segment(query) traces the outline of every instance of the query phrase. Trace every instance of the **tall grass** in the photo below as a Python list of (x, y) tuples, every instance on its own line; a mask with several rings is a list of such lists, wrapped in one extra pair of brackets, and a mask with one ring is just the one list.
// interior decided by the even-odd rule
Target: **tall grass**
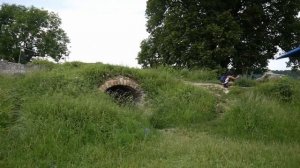
[(55, 163), (55, 165), (60, 167), (65, 165), (64, 160), (70, 160), (77, 155), (78, 151), (86, 146), (97, 145), (102, 145), (104, 149), (107, 147), (116, 149), (121, 148), (127, 148), (131, 143), (144, 141), (146, 137), (144, 130), (151, 128), (147, 121), (144, 121), (141, 116), (142, 114), (140, 110), (128, 107), (119, 107), (110, 100), (111, 98), (101, 93), (97, 93), (76, 97), (67, 96), (60, 93), (56, 93), (49, 96), (48, 95), (28, 97), (20, 109), (20, 116), (18, 122), (7, 130), (4, 134), (1, 145), (2, 148), (1, 155), (5, 158), (8, 165), (20, 164), (26, 167), (33, 167), (37, 165), (44, 167), (48, 167)]
[[(50, 64), (41, 62), (50, 68), (42, 71), (19, 76), (0, 76), (0, 167), (200, 167), (298, 167), (300, 158), (299, 153), (299, 136), (300, 129), (299, 122), (299, 81), (277, 81), (257, 84), (252, 88), (245, 90), (238, 87), (228, 95), (220, 95), (219, 99), (212, 91), (187, 85), (182, 80), (210, 82), (215, 79), (216, 71), (198, 70), (193, 71), (181, 70), (175, 70), (170, 68), (146, 69), (142, 70), (117, 66), (99, 64), (67, 63), (62, 65)], [(117, 75), (123, 75), (135, 79), (141, 86), (146, 95), (142, 106), (137, 106), (130, 104), (119, 105), (108, 95), (99, 91), (98, 87), (106, 80)], [(215, 109), (220, 100), (228, 107), (224, 114), (217, 114)], [(290, 86), (289, 90), (282, 91), (285, 85)], [(291, 96), (285, 93), (292, 91)]]
[(178, 79), (189, 80), (189, 81), (200, 82), (217, 82), (218, 80), (218, 70), (199, 69), (175, 69), (171, 67), (158, 67), (157, 70), (162, 72), (166, 72), (170, 74), (172, 74), (172, 76)]
[(300, 125), (299, 123), (300, 115), (299, 111), (300, 107), (299, 98), (300, 88), (296, 85), (297, 81), (286, 79), (271, 81), (259, 85), (254, 89), (242, 92), (240, 91), (232, 93), (231, 107), (225, 114), (224, 118), (220, 124), (220, 130), (227, 135), (249, 139), (256, 139), (266, 141), (293, 142), (300, 143)]
[(13, 114), (12, 112), (14, 107), (14, 103), (12, 99), (6, 91), (0, 88), (0, 101), (1, 99), (0, 106), (0, 128), (7, 128), (9, 124), (11, 124), (13, 116)]
[(261, 84), (260, 86), (256, 88), (256, 91), (268, 97), (268, 98), (282, 102), (299, 102), (300, 94), (300, 92), (299, 94), (300, 88), (299, 83), (295, 80), (287, 78), (284, 78), (280, 80), (275, 80), (265, 83)]
[(235, 85), (242, 87), (251, 87), (255, 86), (257, 82), (256, 81), (245, 77), (242, 77), (240, 78), (235, 81)]
[(194, 124), (206, 122), (213, 119), (215, 116), (215, 108), (216, 102), (213, 96), (205, 90), (192, 87), (186, 87), (174, 83), (168, 86), (156, 97), (152, 99), (151, 104), (153, 104), (152, 108), (153, 114), (150, 120), (152, 124), (155, 128), (169, 128), (181, 126), (190, 126)]

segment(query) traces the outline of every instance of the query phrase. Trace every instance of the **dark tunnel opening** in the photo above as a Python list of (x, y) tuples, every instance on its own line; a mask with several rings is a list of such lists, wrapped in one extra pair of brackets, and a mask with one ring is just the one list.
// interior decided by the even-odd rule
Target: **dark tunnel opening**
[(131, 87), (123, 85), (116, 85), (111, 87), (107, 89), (106, 88), (106, 93), (107, 93), (113, 97), (118, 103), (124, 104), (129, 103), (134, 104), (139, 102), (141, 95), (139, 91)]

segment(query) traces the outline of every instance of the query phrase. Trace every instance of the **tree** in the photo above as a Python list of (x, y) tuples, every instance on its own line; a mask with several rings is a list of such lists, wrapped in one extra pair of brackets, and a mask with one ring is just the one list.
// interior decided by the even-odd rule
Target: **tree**
[(0, 58), (10, 61), (17, 62), (26, 63), (30, 61), (32, 57), (51, 57), (57, 61), (63, 57), (69, 55), (68, 44), (70, 41), (63, 29), (60, 27), (61, 23), (61, 20), (57, 14), (33, 7), (28, 8), (20, 5), (16, 5), (2, 4), (0, 8)]
[(138, 62), (144, 67), (153, 67), (159, 65), (170, 65), (175, 67), (194, 68), (202, 67), (213, 68), (219, 67), (226, 68), (230, 66), (238, 72), (243, 73), (253, 70), (262, 69), (266, 67), (269, 59), (273, 58), (277, 51), (278, 46), (286, 49), (290, 49), (296, 46), (300, 41), (300, 21), (297, 17), (300, 7), (300, 0), (288, 1), (290, 0), (229, 0), (228, 1), (216, 0), (148, 0), (146, 12), (147, 20), (147, 30), (150, 34), (148, 38), (142, 41), (141, 46), (141, 50), (138, 55)]

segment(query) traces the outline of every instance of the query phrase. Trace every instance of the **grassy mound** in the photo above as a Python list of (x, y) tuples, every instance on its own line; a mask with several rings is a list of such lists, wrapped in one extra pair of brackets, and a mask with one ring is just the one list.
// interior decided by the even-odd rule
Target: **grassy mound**
[[(183, 81), (217, 82), (216, 71), (198, 70), (191, 71), (183, 70), (175, 70), (170, 68), (146, 69), (142, 70), (123, 67), (99, 64), (85, 64), (78, 62), (69, 63), (58, 65), (46, 62), (37, 62), (45, 67), (43, 71), (23, 75), (11, 76), (0, 75), (0, 167), (177, 167), (196, 167), (200, 165), (204, 167), (243, 167), (249, 165), (256, 167), (280, 167), (285, 166), (292, 167), (299, 165), (300, 159), (299, 152), (300, 134), (299, 113), (300, 105), (298, 101), (300, 97), (299, 81), (288, 79), (263, 83), (256, 83), (252, 81), (242, 81), (237, 86), (233, 87), (228, 95), (217, 93), (213, 90), (189, 85)], [(127, 76), (137, 81), (145, 93), (145, 101), (142, 106), (116, 103), (113, 98), (98, 89), (100, 85), (108, 79), (118, 75)], [(226, 106), (223, 114), (219, 114), (217, 108), (221, 102)], [(238, 87), (248, 85), (253, 87)]]

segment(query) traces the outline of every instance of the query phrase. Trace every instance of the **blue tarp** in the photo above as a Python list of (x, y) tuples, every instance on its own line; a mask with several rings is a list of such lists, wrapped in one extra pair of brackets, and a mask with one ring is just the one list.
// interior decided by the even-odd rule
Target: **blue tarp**
[(285, 53), (277, 58), (278, 59), (285, 58), (289, 57), (298, 56), (300, 57), (300, 47), (296, 48)]

